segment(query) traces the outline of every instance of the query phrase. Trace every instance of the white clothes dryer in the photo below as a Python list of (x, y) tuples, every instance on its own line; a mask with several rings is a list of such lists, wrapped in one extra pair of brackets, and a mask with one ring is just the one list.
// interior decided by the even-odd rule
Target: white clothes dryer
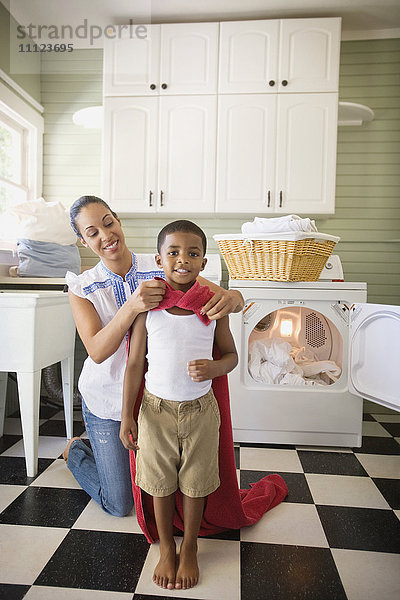
[[(239, 356), (238, 366), (229, 376), (234, 442), (360, 447), (362, 439), (362, 419), (363, 397), (400, 411), (400, 396), (398, 392), (397, 373), (400, 363), (400, 306), (366, 305), (366, 284), (337, 281), (299, 282), (283, 282), (240, 280), (230, 280), (228, 288), (239, 290), (246, 301), (242, 313), (230, 315), (230, 323)], [(292, 361), (293, 377), (286, 377), (273, 362), (280, 362), (267, 353), (277, 345), (278, 356), (282, 347), (291, 348), (290, 358), (296, 357), (299, 350), (305, 358), (313, 357), (314, 362), (324, 366), (334, 364), (337, 368), (313, 377), (298, 377), (304, 363)], [(315, 365), (310, 360), (308, 366), (312, 372)], [(258, 346), (259, 352), (252, 352)]]

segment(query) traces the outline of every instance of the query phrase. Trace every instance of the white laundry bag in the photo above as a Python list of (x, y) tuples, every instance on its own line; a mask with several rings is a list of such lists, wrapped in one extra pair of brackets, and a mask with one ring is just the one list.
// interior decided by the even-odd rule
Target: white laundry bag
[(46, 202), (42, 197), (36, 200), (15, 205), (8, 210), (9, 224), (9, 231), (17, 241), (18, 268), (9, 271), (13, 276), (17, 275), (21, 277), (64, 277), (68, 270), (80, 274), (81, 264), (79, 251), (76, 245), (77, 238), (70, 225), (68, 212), (60, 202)]
[(27, 239), (42, 242), (56, 243), (60, 245), (70, 245), (76, 243), (77, 238), (70, 225), (69, 220), (69, 214), (61, 203), (56, 201), (52, 202), (46, 202), (42, 197), (36, 200), (23, 203), (10, 207), (9, 211), (13, 232), (16, 239)]

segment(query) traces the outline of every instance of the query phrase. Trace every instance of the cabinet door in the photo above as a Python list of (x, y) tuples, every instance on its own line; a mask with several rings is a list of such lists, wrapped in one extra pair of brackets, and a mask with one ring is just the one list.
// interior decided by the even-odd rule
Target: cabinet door
[(103, 163), (104, 183), (103, 196), (116, 211), (127, 212), (154, 212), (156, 203), (156, 183), (158, 116), (158, 98), (105, 98), (104, 105), (105, 118), (104, 125), (103, 152)]
[(219, 81), (219, 93), (257, 93), (276, 92), (278, 69), (278, 52), (279, 20), (261, 20), (256, 21), (224, 22), (220, 24), (220, 58)]
[(338, 94), (280, 94), (278, 108), (277, 182), (276, 186), (277, 198), (276, 212), (291, 213), (334, 213), (337, 127)]
[(276, 111), (277, 95), (257, 95), (231, 95), (221, 96), (219, 102), (218, 137), (217, 180), (216, 206), (217, 212), (262, 213), (271, 211), (274, 204), (276, 139)]
[(135, 35), (125, 34), (123, 38), (113, 40), (105, 39), (104, 52), (104, 95), (153, 95), (159, 93), (159, 67), (160, 45), (160, 25), (146, 25), (146, 37), (140, 38)]
[(214, 212), (215, 186), (216, 107), (216, 96), (186, 96), (176, 97), (171, 96), (160, 98), (160, 135), (159, 158), (159, 183), (158, 212), (178, 212), (184, 214), (188, 212)]
[(212, 94), (217, 92), (217, 73), (218, 39), (219, 23), (196, 23), (192, 24), (182, 23), (180, 24), (161, 25), (161, 50), (160, 93), (164, 95), (189, 94)]
[(338, 92), (341, 18), (322, 18), (320, 19), (290, 19), (281, 21), (280, 40), (279, 83), (278, 88), (279, 92)]

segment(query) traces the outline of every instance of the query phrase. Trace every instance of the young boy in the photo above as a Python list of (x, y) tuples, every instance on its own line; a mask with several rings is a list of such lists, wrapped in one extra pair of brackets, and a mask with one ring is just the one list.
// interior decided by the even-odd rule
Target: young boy
[[(160, 559), (154, 571), (153, 580), (159, 586), (169, 589), (188, 589), (197, 584), (199, 577), (197, 557), (197, 539), (207, 496), (219, 487), (218, 454), (220, 419), (218, 405), (211, 388), (212, 379), (229, 372), (237, 365), (237, 355), (227, 316), (212, 322), (198, 311), (189, 310), (191, 297), (198, 301), (209, 289), (198, 285), (196, 278), (205, 266), (206, 238), (202, 230), (192, 222), (179, 220), (165, 226), (158, 235), (156, 263), (165, 273), (168, 293), (180, 297), (187, 308), (173, 307), (140, 314), (133, 323), (129, 355), (124, 381), (123, 404), (120, 437), (125, 447), (136, 451), (136, 484), (153, 497), (154, 511), (160, 542)], [(173, 520), (175, 508), (175, 492), (179, 487), (183, 496), (184, 536), (180, 549), (179, 564), (176, 572), (176, 549), (173, 534)], [(143, 376), (145, 357), (149, 363), (145, 378), (146, 385), (138, 419), (138, 429), (133, 417), (134, 406)], [(212, 360), (214, 338), (220, 351), (220, 360)]]

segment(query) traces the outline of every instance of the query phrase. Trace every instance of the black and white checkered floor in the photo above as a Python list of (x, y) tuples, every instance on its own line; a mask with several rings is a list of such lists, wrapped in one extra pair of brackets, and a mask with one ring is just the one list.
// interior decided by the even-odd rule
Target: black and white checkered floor
[[(43, 404), (41, 411), (38, 477), (29, 479), (26, 475), (19, 416), (14, 415), (6, 420), (4, 437), (0, 439), (0, 597), (9, 600), (133, 600), (172, 598), (222, 600), (340, 600), (393, 600), (400, 597), (400, 414), (365, 415), (363, 445), (357, 449), (331, 449), (279, 446), (242, 445), (236, 449), (238, 472), (241, 487), (245, 487), (265, 474), (276, 471), (283, 476), (289, 488), (289, 495), (283, 503), (268, 513), (253, 527), (199, 541), (200, 584), (191, 590), (168, 592), (155, 586), (150, 579), (157, 556), (157, 546), (149, 546), (140, 531), (134, 514), (123, 519), (107, 516), (78, 486), (60, 456), (66, 444), (63, 413)], [(77, 412), (73, 435), (82, 434), (81, 418)]]

